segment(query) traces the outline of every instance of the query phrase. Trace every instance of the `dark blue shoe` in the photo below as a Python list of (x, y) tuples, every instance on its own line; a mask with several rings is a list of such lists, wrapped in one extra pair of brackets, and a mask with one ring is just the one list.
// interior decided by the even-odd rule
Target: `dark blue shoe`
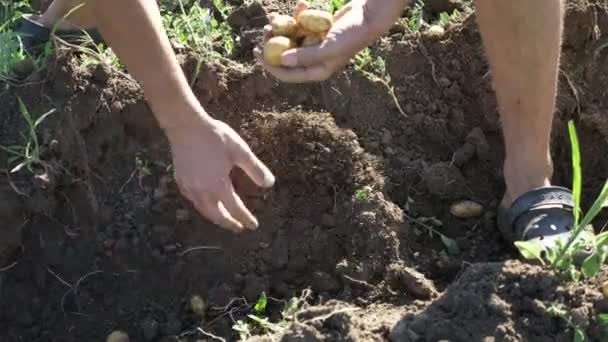
[[(35, 21), (33, 16), (29, 15), (25, 15), (19, 20), (16, 31), (20, 35), (24, 49), (29, 53), (33, 54), (44, 48), (44, 46), (50, 39), (52, 29), (46, 27)], [(56, 30), (54, 35), (68, 42), (75, 44), (81, 43), (85, 37), (85, 32), (90, 36), (95, 44), (104, 43), (103, 39), (100, 34), (96, 29), (89, 29), (85, 30)]]

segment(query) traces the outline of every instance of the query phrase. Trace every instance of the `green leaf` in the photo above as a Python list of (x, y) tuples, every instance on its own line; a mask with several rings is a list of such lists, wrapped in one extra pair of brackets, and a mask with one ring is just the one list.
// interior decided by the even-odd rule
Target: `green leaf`
[(577, 270), (577, 269), (574, 265), (570, 264), (567, 270), (568, 272), (568, 274), (571, 280), (575, 282), (580, 282), (581, 272)]
[(39, 126), (47, 117), (55, 112), (55, 109), (53, 109), (42, 115), (35, 121), (34, 126), (35, 127)]
[(597, 247), (601, 247), (607, 244), (608, 244), (608, 231), (605, 231), (595, 236), (595, 244)]
[(256, 313), (260, 313), (266, 310), (267, 304), (267, 297), (264, 291), (262, 293), (257, 302), (254, 308), (254, 310)]
[(446, 248), (447, 252), (451, 255), (459, 255), (461, 252), (458, 243), (454, 240), (445, 236), (445, 235), (441, 234), (440, 236), (442, 242)]
[(553, 247), (546, 247), (545, 250), (545, 256), (549, 264), (553, 265), (557, 258), (557, 252), (555, 248)]
[(577, 229), (581, 229), (587, 226), (597, 215), (605, 205), (606, 201), (608, 198), (608, 179), (604, 184), (604, 185), (599, 195), (594, 203), (587, 213), (581, 221)]
[(542, 253), (544, 249), (541, 245), (534, 241), (516, 241), (514, 243), (523, 257), (528, 260), (539, 260), (544, 266), (544, 261), (542, 257)]
[(593, 254), (586, 258), (583, 263), (582, 268), (582, 272), (585, 277), (590, 278), (594, 277), (600, 270), (601, 266), (601, 262), (600, 257), (597, 253), (593, 253)]
[(573, 342), (584, 342), (588, 341), (587, 337), (584, 330), (580, 328), (575, 328)]
[(568, 127), (570, 138), (572, 153), (573, 182), (573, 192), (574, 208), (575, 226), (577, 226), (579, 222), (580, 218), (580, 201), (582, 189), (582, 178), (580, 152), (578, 137), (576, 132), (575, 125), (571, 119), (568, 123)]
[(602, 313), (598, 315), (598, 319), (601, 325), (608, 325), (608, 313)]

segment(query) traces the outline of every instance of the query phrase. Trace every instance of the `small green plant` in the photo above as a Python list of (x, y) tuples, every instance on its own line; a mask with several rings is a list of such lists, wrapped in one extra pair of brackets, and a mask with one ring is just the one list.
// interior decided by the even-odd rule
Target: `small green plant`
[(233, 324), (232, 329), (238, 333), (241, 340), (244, 340), (256, 334), (277, 333), (284, 331), (304, 304), (307, 295), (305, 290), (305, 294), (300, 298), (294, 297), (285, 303), (281, 312), (281, 320), (276, 323), (270, 322), (269, 318), (264, 316), (268, 305), (268, 298), (264, 292), (261, 294), (253, 308), (253, 313), (247, 315), (248, 320), (238, 320)]
[(355, 191), (354, 197), (357, 202), (367, 202), (371, 194), (371, 188), (369, 187), (364, 187)]
[(365, 48), (355, 56), (355, 61), (354, 66), (355, 70), (361, 73), (371, 81), (380, 83), (386, 87), (389, 94), (392, 98), (400, 114), (407, 118), (407, 116), (400, 105), (395, 92), (394, 86), (391, 85), (391, 78), (386, 68), (386, 63), (384, 59), (378, 56), (374, 58), (369, 48)]
[(168, 35), (179, 43), (192, 49), (197, 59), (197, 63), (191, 85), (196, 79), (200, 71), (203, 61), (210, 62), (217, 62), (219, 61), (228, 62), (225, 57), (232, 54), (235, 46), (235, 42), (232, 31), (226, 20), (228, 15), (229, 7), (225, 4), (223, 0), (214, 0), (214, 4), (222, 16), (222, 22), (215, 19), (210, 9), (201, 7), (198, 2), (194, 2), (187, 10), (183, 0), (177, 0), (180, 11), (179, 15), (169, 11), (162, 11), (162, 21)]
[(575, 324), (574, 323), (571, 316), (568, 312), (566, 308), (563, 304), (552, 304), (544, 310), (549, 316), (557, 318), (564, 320), (567, 324), (574, 332), (573, 338), (573, 342), (583, 342), (588, 341), (588, 338), (584, 328)]
[(15, 165), (10, 172), (13, 173), (17, 172), (24, 168), (26, 168), (29, 172), (34, 173), (33, 166), (35, 165), (44, 166), (45, 164), (40, 157), (40, 147), (36, 130), (41, 123), (50, 115), (55, 112), (55, 109), (51, 110), (40, 116), (35, 118), (31, 114), (21, 99), (22, 98), (18, 98), (19, 110), (21, 114), (28, 126), (26, 132), (22, 132), (21, 135), (24, 140), (23, 144), (19, 145), (5, 146), (0, 145), (0, 149), (4, 150), (11, 155), (8, 159), (9, 165)]
[(424, 22), (423, 17), (424, 1), (418, 0), (412, 8), (411, 15), (407, 20), (407, 26), (411, 32), (419, 32)]
[[(556, 248), (545, 248), (535, 240), (529, 241), (516, 241), (515, 245), (525, 259), (538, 260), (544, 265), (548, 263), (550, 267), (557, 271), (566, 273), (572, 280), (579, 281), (581, 274), (590, 279), (598, 274), (608, 254), (608, 231), (596, 235), (586, 229), (591, 222), (605, 205), (608, 198), (608, 180), (604, 185), (600, 193), (588, 212), (581, 219), (581, 204), (582, 182), (581, 161), (579, 143), (574, 124), (571, 120), (568, 124), (572, 153), (573, 180), (574, 226), (569, 237), (566, 242), (558, 241)], [(583, 261), (581, 272), (575, 265), (575, 256), (584, 250), (591, 250), (592, 254)]]
[(32, 11), (28, 1), (6, 1), (4, 0), (0, 2), (0, 81), (10, 83), (14, 83), (16, 80), (14, 73), (14, 68), (20, 63), (29, 58), (23, 48), (21, 38), (14, 30), (14, 24), (24, 13)]
[(460, 12), (456, 9), (451, 13), (453, 14), (447, 14), (449, 13), (445, 12), (440, 13), (439, 20), (439, 24), (443, 27), (447, 26), (450, 23), (456, 20), (461, 16)]

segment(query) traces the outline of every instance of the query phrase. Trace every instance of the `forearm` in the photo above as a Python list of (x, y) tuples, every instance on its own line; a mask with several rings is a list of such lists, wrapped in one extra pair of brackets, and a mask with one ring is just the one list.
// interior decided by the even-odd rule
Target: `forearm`
[(409, 4), (411, 0), (355, 0), (354, 4), (362, 7), (364, 12), (364, 17), (368, 22), (368, 27), (371, 29), (374, 36), (378, 37), (386, 33), (400, 17), (404, 10)]
[(130, 74), (136, 78), (142, 85), (147, 100), (162, 128), (168, 128), (186, 125), (193, 115), (199, 115), (204, 112), (192, 91), (173, 51), (167, 36), (163, 28), (159, 10), (155, 0), (92, 0), (97, 14), (98, 28), (102, 35), (128, 69)]

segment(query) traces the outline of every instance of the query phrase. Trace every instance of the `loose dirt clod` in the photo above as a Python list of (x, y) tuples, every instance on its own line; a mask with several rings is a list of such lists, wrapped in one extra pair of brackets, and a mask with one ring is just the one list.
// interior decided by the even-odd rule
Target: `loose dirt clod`
[(396, 289), (402, 289), (415, 298), (428, 300), (436, 296), (438, 293), (432, 281), (428, 279), (421, 273), (409, 267), (405, 266), (401, 261), (388, 266), (387, 271), (389, 284)]

